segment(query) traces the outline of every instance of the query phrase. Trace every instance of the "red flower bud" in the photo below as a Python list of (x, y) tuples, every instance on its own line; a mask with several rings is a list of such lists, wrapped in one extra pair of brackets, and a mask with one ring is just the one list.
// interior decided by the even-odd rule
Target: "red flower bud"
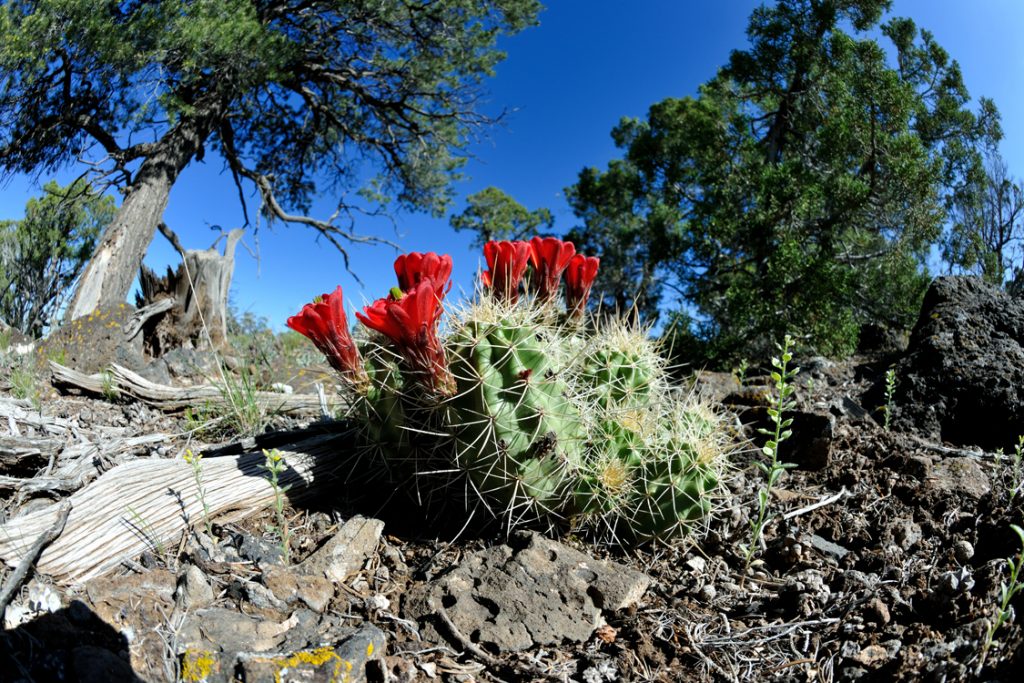
[(567, 311), (571, 317), (581, 317), (585, 310), (592, 286), (598, 272), (600, 261), (598, 257), (587, 257), (577, 253), (571, 259), (565, 271), (565, 288)]
[(532, 285), (538, 299), (543, 302), (550, 301), (557, 293), (561, 276), (575, 252), (575, 246), (570, 242), (566, 242), (553, 238), (546, 238), (534, 237), (530, 242), (530, 261), (534, 269), (532, 281)]
[(530, 256), (530, 243), (522, 241), (490, 241), (484, 245), (484, 253), (489, 270), (481, 274), (481, 278), (484, 285), (491, 289), (493, 296), (498, 300), (513, 303), (518, 299), (518, 290), (520, 282), (526, 270)]
[(332, 294), (324, 294), (312, 303), (304, 305), (299, 314), (288, 318), (285, 324), (290, 328), (309, 338), (325, 356), (332, 367), (357, 388), (362, 389), (367, 385), (368, 377), (362, 363), (361, 357), (349, 331), (347, 319), (344, 309), (342, 288), (338, 286)]
[(450, 255), (439, 255), (433, 252), (424, 253), (412, 252), (398, 256), (394, 263), (394, 267), (399, 283), (400, 289), (404, 292), (415, 288), (422, 279), (429, 278), (435, 285), (435, 294), (442, 298), (450, 287), (450, 277), (452, 270), (452, 260)]
[(366, 326), (383, 334), (392, 340), (410, 370), (421, 379), (432, 389), (447, 395), (455, 393), (454, 379), (449, 372), (444, 349), (438, 336), (438, 325), (443, 309), (440, 296), (436, 295), (437, 287), (429, 277), (423, 277), (418, 283), (399, 298), (391, 296), (379, 299), (355, 315)]

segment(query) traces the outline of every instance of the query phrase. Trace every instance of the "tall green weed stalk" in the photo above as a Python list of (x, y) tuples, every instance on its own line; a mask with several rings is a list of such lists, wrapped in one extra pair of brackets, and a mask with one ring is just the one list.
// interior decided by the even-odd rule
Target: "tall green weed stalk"
[(761, 428), (759, 432), (769, 437), (766, 443), (761, 450), (767, 461), (757, 461), (757, 467), (765, 474), (765, 485), (757, 493), (758, 508), (757, 515), (751, 523), (751, 539), (745, 550), (745, 568), (749, 568), (762, 538), (763, 532), (768, 522), (768, 506), (771, 492), (784, 470), (796, 467), (794, 463), (784, 463), (779, 460), (779, 445), (792, 435), (791, 427), (793, 419), (784, 417), (785, 412), (793, 409), (796, 405), (792, 397), (795, 391), (793, 381), (800, 368), (789, 368), (789, 364), (792, 359), (792, 337), (786, 334), (782, 344), (778, 346), (781, 356), (772, 358), (771, 362), (774, 369), (771, 374), (776, 390), (776, 399), (774, 405), (768, 408), (768, 415), (774, 426), (771, 430)]

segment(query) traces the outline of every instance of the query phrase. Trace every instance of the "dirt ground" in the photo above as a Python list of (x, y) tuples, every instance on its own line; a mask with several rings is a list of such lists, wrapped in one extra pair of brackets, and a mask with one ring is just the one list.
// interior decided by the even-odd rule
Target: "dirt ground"
[[(406, 597), (416, 585), (443, 574), (471, 552), (504, 541), (502, 530), (486, 527), (468, 530), (422, 523), (417, 515), (388, 509), (372, 496), (347, 495), (284, 511), (290, 521), (292, 563), (302, 561), (354, 513), (384, 520), (384, 534), (372, 557), (344, 584), (328, 590), (307, 627), (325, 637), (334, 630), (372, 624), (384, 634), (385, 650), (369, 677), (378, 680), (775, 681), (1012, 681), (1024, 666), (1024, 639), (1017, 623), (1002, 625), (982, 662), (983, 647), (1008, 575), (1006, 560), (1021, 551), (1010, 524), (1022, 522), (1022, 493), (1012, 457), (936, 443), (913, 431), (886, 431), (877, 421), (881, 413), (860, 406), (890, 359), (861, 357), (840, 364), (809, 358), (797, 379), (798, 412), (827, 420), (803, 441), (781, 446), (781, 459), (796, 461), (770, 496), (771, 521), (755, 563), (746, 571), (741, 545), (750, 539), (750, 519), (763, 475), (751, 464), (760, 454), (751, 441), (764, 418), (756, 375), (721, 398), (736, 426), (740, 449), (731, 459), (728, 489), (707, 528), (675, 544), (625, 551), (570, 537), (561, 541), (593, 556), (610, 559), (649, 574), (652, 585), (632, 607), (604, 614), (605, 623), (587, 640), (512, 652), (491, 652), (454, 637), (431, 642), (407, 611)], [(273, 557), (275, 517), (270, 511), (233, 524), (213, 523), (210, 537), (200, 528), (175, 547), (146, 553), (90, 586), (69, 590), (32, 574), (20, 587), (10, 608), (23, 618), (4, 632), (0, 680), (169, 680), (190, 673), (170, 618), (186, 569), (197, 566), (213, 589), (213, 605), (259, 620), (284, 619), (290, 611), (263, 594), (280, 559)], [(82, 429), (108, 424), (133, 435), (159, 431), (178, 435), (168, 442), (139, 449), (130, 458), (177, 458), (186, 446), (199, 447), (185, 419), (136, 404), (45, 393), (39, 407), (41, 412), (75, 419)], [(13, 487), (0, 492), (5, 519), (43, 501), (59, 500), (67, 491), (31, 493)], [(274, 429), (299, 428), (302, 420), (278, 419)], [(50, 594), (58, 596), (59, 610), (40, 608)], [(246, 544), (263, 548), (264, 556), (241, 550)], [(727, 386), (728, 375), (705, 378)]]

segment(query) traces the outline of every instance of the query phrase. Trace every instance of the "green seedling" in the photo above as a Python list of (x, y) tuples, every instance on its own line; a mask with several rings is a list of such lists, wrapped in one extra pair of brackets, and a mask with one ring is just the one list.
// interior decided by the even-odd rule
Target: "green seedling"
[(212, 527), (210, 511), (206, 498), (206, 491), (203, 484), (202, 475), (202, 453), (194, 454), (191, 449), (186, 449), (183, 459), (190, 465), (192, 471), (197, 493), (197, 498), (202, 507), (203, 513), (203, 519), (207, 534), (212, 536)]
[(884, 430), (889, 432), (894, 395), (897, 382), (896, 379), (896, 372), (894, 368), (889, 368), (885, 374), (885, 405), (883, 406), (884, 416)]
[(274, 492), (274, 498), (273, 505), (277, 526), (274, 530), (280, 540), (283, 560), (286, 565), (290, 562), (290, 533), (286, 516), (284, 511), (286, 499), (285, 494), (290, 486), (280, 484), (280, 476), (285, 472), (287, 464), (279, 450), (264, 450), (265, 461), (262, 466), (268, 473), (268, 480)]
[(774, 369), (771, 374), (776, 390), (776, 400), (774, 405), (768, 408), (768, 415), (774, 426), (773, 430), (759, 429), (760, 433), (769, 437), (761, 451), (768, 461), (757, 461), (757, 467), (765, 474), (765, 485), (757, 493), (758, 508), (757, 515), (751, 522), (751, 539), (745, 550), (745, 566), (748, 570), (762, 540), (763, 532), (768, 522), (768, 506), (771, 492), (784, 470), (794, 468), (796, 464), (780, 462), (779, 457), (779, 445), (793, 434), (790, 429), (793, 422), (792, 418), (785, 418), (784, 414), (795, 407), (795, 401), (791, 398), (795, 391), (793, 381), (800, 368), (789, 368), (789, 364), (792, 359), (792, 337), (786, 334), (782, 344), (778, 346), (781, 356), (772, 358), (771, 362)]
[(1005, 560), (1009, 573), (1009, 579), (1000, 584), (1000, 603), (994, 620), (990, 623), (983, 646), (978, 669), (979, 674), (983, 667), (988, 653), (995, 642), (995, 634), (1003, 625), (1012, 621), (1014, 617), (1014, 612), (1010, 603), (1014, 597), (1024, 586), (1021, 574), (1024, 563), (1024, 529), (1015, 524), (1009, 525), (1020, 539), (1022, 550), (1015, 556)]

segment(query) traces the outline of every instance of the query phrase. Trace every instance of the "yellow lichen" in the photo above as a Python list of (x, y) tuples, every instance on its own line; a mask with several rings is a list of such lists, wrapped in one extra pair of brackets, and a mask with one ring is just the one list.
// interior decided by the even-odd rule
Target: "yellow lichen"
[(188, 649), (183, 656), (181, 674), (182, 681), (193, 683), (200, 683), (206, 680), (208, 676), (212, 673), (215, 662), (212, 652), (204, 650), (194, 650)]
[(347, 672), (344, 679), (340, 679), (342, 666), (346, 665), (349, 672), (352, 668), (352, 663), (344, 660), (329, 645), (311, 650), (305, 650), (297, 652), (288, 657), (280, 657), (272, 660), (276, 670), (274, 675), (276, 683), (282, 683), (282, 673), (301, 664), (307, 664), (318, 667), (334, 659), (334, 666), (329, 680), (333, 682), (349, 679)]

